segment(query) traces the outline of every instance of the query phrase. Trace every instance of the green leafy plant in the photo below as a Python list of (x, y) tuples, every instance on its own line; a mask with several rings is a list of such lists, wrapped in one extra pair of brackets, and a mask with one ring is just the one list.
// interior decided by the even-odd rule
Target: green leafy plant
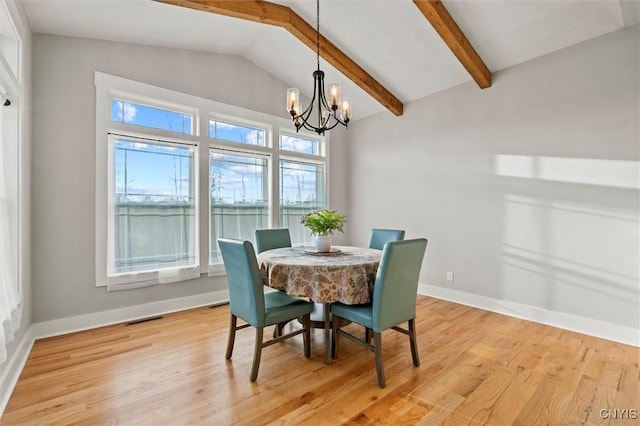
[(319, 236), (325, 236), (333, 234), (334, 231), (338, 231), (343, 232), (343, 225), (346, 219), (345, 215), (333, 210), (324, 209), (322, 210), (316, 210), (304, 215), (301, 219), (301, 224), (310, 229), (313, 234)]

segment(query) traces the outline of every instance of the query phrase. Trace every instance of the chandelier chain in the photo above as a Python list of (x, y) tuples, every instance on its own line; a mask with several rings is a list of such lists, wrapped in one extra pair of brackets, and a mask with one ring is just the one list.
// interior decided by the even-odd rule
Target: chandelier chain
[(317, 30), (316, 32), (317, 36), (317, 69), (320, 70), (320, 62), (319, 57), (320, 57), (319, 53), (320, 47), (320, 24), (319, 15), (320, 11), (319, 0), (317, 0), (317, 11), (316, 9), (317, 15), (316, 13), (317, 19), (316, 18)]

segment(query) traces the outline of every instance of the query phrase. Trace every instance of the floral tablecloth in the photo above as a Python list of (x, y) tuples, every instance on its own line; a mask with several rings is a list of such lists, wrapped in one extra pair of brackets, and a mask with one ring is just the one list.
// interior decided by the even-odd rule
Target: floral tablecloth
[(370, 302), (377, 270), (382, 252), (375, 249), (341, 246), (333, 247), (339, 249), (339, 253), (327, 255), (309, 254), (304, 247), (292, 247), (269, 250), (258, 254), (258, 261), (264, 284), (273, 288), (286, 291), (289, 295), (304, 297), (308, 297), (316, 303), (329, 303), (337, 301), (348, 304), (357, 304)]

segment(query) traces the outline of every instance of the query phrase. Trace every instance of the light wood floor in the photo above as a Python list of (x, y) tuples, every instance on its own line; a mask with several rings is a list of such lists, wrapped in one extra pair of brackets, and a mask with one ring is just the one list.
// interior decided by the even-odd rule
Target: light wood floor
[[(227, 306), (203, 308), (167, 315), (162, 319), (129, 326), (118, 325), (37, 341), (1, 421), (2, 425), (97, 425), (130, 424), (138, 425), (229, 424), (440, 424), (463, 425), (479, 424), (512, 425), (638, 424), (629, 410), (624, 420), (603, 419), (601, 409), (640, 410), (639, 349), (435, 299), (419, 296), (417, 323), (421, 367), (413, 368), (407, 337), (391, 330), (383, 334), (384, 360), (388, 388), (378, 389), (373, 354), (345, 339), (341, 339), (340, 358), (331, 365), (325, 365), (322, 330), (313, 331), (311, 360), (303, 357), (302, 336), (265, 348), (257, 383), (249, 383), (254, 333), (252, 328), (238, 331), (233, 359), (227, 363), (224, 358), (229, 314)], [(354, 324), (346, 328), (361, 334)]]

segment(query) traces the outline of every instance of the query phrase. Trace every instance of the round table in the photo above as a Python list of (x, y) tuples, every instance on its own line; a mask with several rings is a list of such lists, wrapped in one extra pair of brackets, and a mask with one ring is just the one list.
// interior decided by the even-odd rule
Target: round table
[(332, 246), (333, 253), (316, 253), (309, 247), (289, 247), (270, 250), (259, 253), (257, 257), (264, 284), (274, 289), (283, 290), (289, 295), (303, 297), (307, 297), (314, 302), (324, 304), (325, 360), (329, 364), (331, 360), (329, 339), (330, 327), (329, 311), (330, 303), (337, 301), (348, 304), (370, 303), (378, 265), (380, 261), (381, 251), (376, 249), (344, 246)]

